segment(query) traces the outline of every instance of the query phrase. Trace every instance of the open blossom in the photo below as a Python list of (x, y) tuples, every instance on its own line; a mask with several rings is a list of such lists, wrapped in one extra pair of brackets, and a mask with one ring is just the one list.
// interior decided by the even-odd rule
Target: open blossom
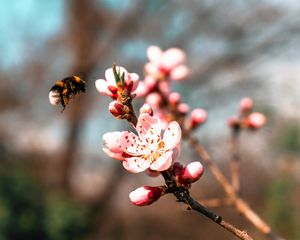
[(185, 79), (189, 75), (190, 71), (188, 67), (185, 65), (186, 57), (185, 53), (181, 49), (175, 48), (171, 48), (163, 52), (158, 46), (152, 46), (147, 49), (147, 54), (150, 61), (145, 66), (145, 70), (148, 75), (154, 76), (159, 79), (169, 78), (173, 80), (178, 81)]
[(138, 85), (139, 76), (135, 73), (128, 73), (126, 69), (122, 67), (118, 66), (116, 68), (117, 73), (121, 76), (124, 74), (124, 86), (121, 86), (116, 83), (115, 74), (114, 76), (113, 68), (110, 68), (105, 71), (105, 81), (104, 79), (100, 79), (96, 80), (95, 84), (98, 91), (102, 94), (110, 97), (114, 99), (117, 99), (119, 95), (123, 93), (124, 89), (125, 90), (129, 93), (133, 93), (137, 89)]
[(136, 128), (138, 135), (128, 131), (113, 133), (109, 133), (104, 136), (105, 145), (104, 149), (107, 154), (117, 159), (124, 160), (123, 163), (124, 168), (131, 172), (136, 173), (141, 172), (147, 169), (158, 171), (163, 171), (168, 169), (171, 165), (173, 152), (176, 153), (179, 142), (181, 138), (181, 130), (179, 124), (175, 121), (171, 122), (162, 135), (162, 125), (157, 117), (153, 117), (146, 113), (139, 116)]

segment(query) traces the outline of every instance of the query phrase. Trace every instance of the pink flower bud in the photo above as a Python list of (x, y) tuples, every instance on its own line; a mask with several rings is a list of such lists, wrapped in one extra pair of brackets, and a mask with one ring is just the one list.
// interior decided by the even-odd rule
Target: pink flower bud
[(180, 103), (178, 106), (177, 111), (178, 109), (178, 112), (184, 115), (188, 113), (186, 112), (188, 112), (190, 107), (189, 106), (188, 104), (184, 103)]
[(129, 112), (129, 111), (128, 107), (117, 101), (114, 101), (109, 104), (109, 110), (112, 114), (112, 115), (116, 117), (120, 117), (125, 114)]
[(162, 100), (162, 99), (159, 93), (152, 93), (148, 95), (146, 99), (146, 102), (151, 106), (155, 108), (157, 108), (161, 102)]
[(160, 91), (166, 96), (170, 94), (170, 83), (167, 81), (163, 81), (159, 82), (158, 86)]
[(199, 162), (192, 162), (182, 169), (181, 178), (182, 181), (187, 183), (191, 183), (197, 181), (202, 175), (204, 171), (204, 169), (201, 163)]
[(190, 117), (191, 125), (192, 128), (198, 126), (200, 124), (204, 123), (206, 121), (207, 117), (207, 112), (204, 110), (200, 108), (196, 108), (198, 109), (194, 109), (191, 113)]
[(143, 105), (140, 109), (140, 114), (147, 113), (151, 116), (153, 116), (153, 111), (150, 105), (146, 103), (144, 104)]
[(260, 113), (254, 112), (256, 113), (252, 113), (244, 120), (246, 121), (246, 125), (251, 128), (257, 129), (262, 127), (266, 122), (266, 116), (261, 113)]
[(181, 95), (177, 92), (174, 92), (170, 93), (170, 94), (168, 98), (170, 104), (172, 105), (176, 105), (180, 102), (181, 98)]
[(231, 116), (233, 117), (229, 117), (227, 120), (227, 125), (232, 128), (236, 128), (240, 127), (240, 121), (237, 117)]
[(244, 98), (240, 101), (240, 112), (243, 113), (247, 113), (251, 111), (253, 106), (253, 102), (252, 99), (246, 97)]
[(129, 197), (132, 203), (137, 206), (142, 206), (149, 205), (158, 200), (165, 192), (165, 187), (163, 186), (159, 187), (143, 186), (145, 187), (141, 187), (133, 191), (129, 194)]

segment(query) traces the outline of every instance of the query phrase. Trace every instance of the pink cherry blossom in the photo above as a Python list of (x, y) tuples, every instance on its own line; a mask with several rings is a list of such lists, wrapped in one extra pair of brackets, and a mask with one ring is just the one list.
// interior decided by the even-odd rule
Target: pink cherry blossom
[(110, 97), (114, 99), (117, 99), (120, 93), (124, 90), (126, 90), (130, 93), (135, 93), (133, 92), (137, 89), (138, 85), (139, 76), (135, 73), (128, 73), (126, 69), (120, 66), (116, 66), (116, 70), (120, 75), (121, 77), (124, 72), (125, 79), (124, 77), (124, 89), (122, 87), (118, 86), (117, 85), (115, 77), (113, 72), (113, 68), (110, 68), (105, 71), (105, 81), (104, 79), (100, 79), (96, 80), (95, 84), (98, 91), (102, 94)]
[(103, 135), (103, 150), (108, 156), (117, 160), (125, 160), (125, 157), (123, 156), (128, 156), (118, 147), (119, 145), (119, 139), (122, 133), (123, 132), (110, 132)]
[(171, 166), (173, 150), (176, 149), (181, 137), (181, 130), (179, 124), (175, 121), (171, 122), (162, 135), (162, 126), (159, 119), (156, 117), (152, 117), (146, 113), (139, 116), (136, 128), (138, 135), (128, 131), (122, 133), (118, 139), (119, 149), (129, 155), (123, 162), (124, 168), (131, 172), (136, 173), (141, 172), (149, 168), (155, 171), (162, 171), (166, 170)]
[(176, 48), (171, 48), (163, 52), (159, 47), (155, 46), (150, 46), (147, 51), (148, 59), (149, 57), (149, 62), (145, 66), (145, 71), (147, 75), (155, 76), (158, 79), (162, 79), (169, 78), (172, 80), (179, 81), (184, 79), (188, 77), (190, 70), (185, 64), (186, 60), (186, 56), (184, 52), (180, 49)]

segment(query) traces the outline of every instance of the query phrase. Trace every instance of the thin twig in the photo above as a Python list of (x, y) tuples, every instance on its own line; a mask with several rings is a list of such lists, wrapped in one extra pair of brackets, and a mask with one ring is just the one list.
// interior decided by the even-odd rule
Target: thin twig
[(239, 192), (240, 190), (240, 157), (238, 151), (238, 141), (240, 130), (235, 128), (232, 129), (232, 134), (230, 143), (231, 151), (231, 159), (230, 163), (231, 175), (231, 181), (232, 185), (236, 192)]
[(223, 187), (226, 193), (232, 200), (234, 205), (238, 211), (242, 214), (260, 231), (271, 239), (274, 240), (281, 240), (283, 239), (272, 232), (271, 227), (258, 216), (258, 214), (253, 211), (245, 201), (238, 196), (233, 187), (223, 174), (219, 167), (212, 161), (210, 156), (204, 148), (197, 139), (192, 137), (189, 133), (186, 133), (185, 136), (192, 148), (194, 148), (199, 157), (205, 162), (214, 176), (217, 180)]
[(191, 197), (188, 190), (184, 187), (180, 187), (176, 186), (176, 184), (173, 178), (169, 173), (165, 171), (166, 172), (162, 172), (162, 174), (165, 180), (167, 187), (167, 193), (172, 193), (176, 198), (178, 202), (182, 202), (188, 205), (190, 210), (191, 209), (192, 209), (202, 214), (214, 222), (233, 234), (240, 239), (245, 240), (253, 240), (247, 233), (246, 231), (239, 230), (239, 229), (235, 227), (231, 224), (227, 222), (220, 216), (216, 214), (209, 209), (205, 207)]

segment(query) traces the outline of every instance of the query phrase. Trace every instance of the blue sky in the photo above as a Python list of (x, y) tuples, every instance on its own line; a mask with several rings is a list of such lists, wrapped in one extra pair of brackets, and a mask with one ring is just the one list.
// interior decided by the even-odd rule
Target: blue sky
[(22, 62), (28, 53), (28, 49), (34, 47), (41, 47), (46, 40), (61, 29), (63, 22), (63, 1), (61, 0), (42, 1), (34, 0), (21, 0), (17, 1), (3, 0), (0, 3), (0, 46), (2, 51), (0, 57), (0, 67), (5, 69), (16, 66)]

